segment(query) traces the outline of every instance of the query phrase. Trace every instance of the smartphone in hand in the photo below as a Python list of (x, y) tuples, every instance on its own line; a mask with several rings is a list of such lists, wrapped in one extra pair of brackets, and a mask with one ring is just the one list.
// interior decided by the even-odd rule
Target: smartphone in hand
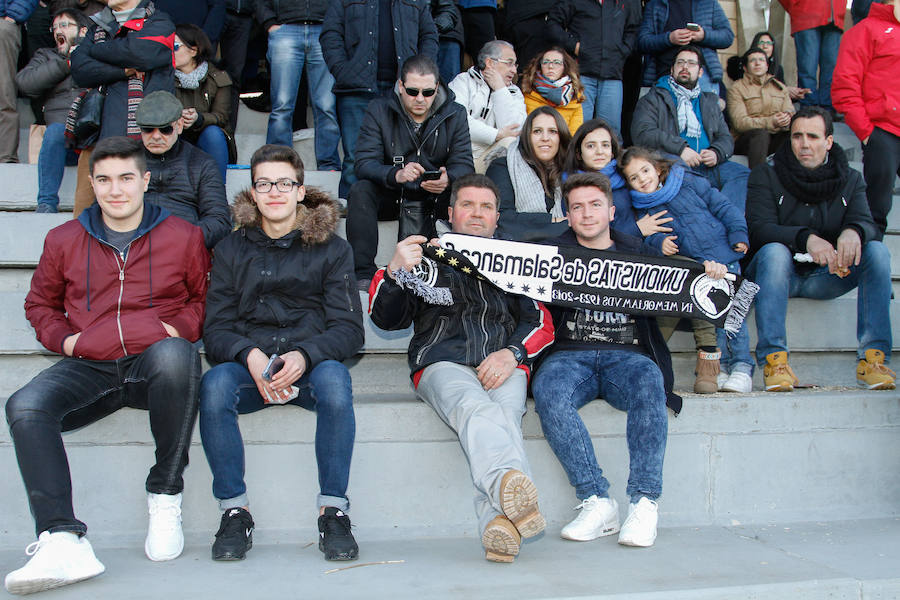
[(284, 366), (284, 360), (276, 354), (272, 354), (266, 366), (261, 375), (262, 378), (266, 381), (271, 381), (272, 377), (280, 371)]
[(442, 175), (442, 171), (438, 169), (439, 170), (430, 170), (422, 172), (421, 178), (423, 181), (436, 180), (440, 179), (441, 175)]

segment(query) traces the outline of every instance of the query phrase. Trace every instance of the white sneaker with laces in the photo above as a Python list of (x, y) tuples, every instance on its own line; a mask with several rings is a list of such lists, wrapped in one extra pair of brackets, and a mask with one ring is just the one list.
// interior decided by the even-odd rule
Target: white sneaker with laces
[(604, 536), (612, 535), (619, 531), (620, 527), (617, 502), (610, 498), (603, 498), (593, 495), (581, 502), (582, 503), (574, 508), (581, 511), (576, 518), (564, 527), (561, 532), (561, 538), (576, 541), (589, 541)]
[(729, 374), (723, 370), (718, 374), (717, 379), (717, 386), (719, 391), (723, 391), (723, 387), (726, 383), (729, 378)]
[(173, 495), (148, 493), (149, 521), (148, 532), (145, 544), (145, 554), (151, 561), (163, 561), (175, 559), (182, 553), (184, 545), (181, 511), (182, 493)]
[(629, 504), (629, 510), (628, 515), (620, 531), (618, 543), (626, 546), (648, 547), (653, 545), (657, 535), (658, 511), (657, 503), (643, 496), (637, 504), (633, 503)]
[(728, 377), (724, 384), (720, 386), (720, 390), (728, 392), (745, 393), (751, 393), (753, 384), (751, 376), (743, 372), (737, 371), (733, 371)]
[(105, 567), (96, 557), (88, 540), (70, 532), (59, 532), (51, 533), (47, 531), (41, 533), (38, 540), (27, 547), (26, 554), (32, 557), (23, 567), (8, 574), (5, 579), (5, 587), (11, 594), (28, 594), (59, 587), (91, 578), (105, 572)]

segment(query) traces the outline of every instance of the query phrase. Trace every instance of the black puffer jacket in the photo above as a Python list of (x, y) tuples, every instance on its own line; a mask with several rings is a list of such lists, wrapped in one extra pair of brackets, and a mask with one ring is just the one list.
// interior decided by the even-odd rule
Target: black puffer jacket
[[(133, 11), (130, 20), (121, 28), (108, 7), (90, 17), (94, 24), (88, 31), (86, 37), (70, 56), (72, 78), (78, 87), (97, 87), (103, 85), (107, 91), (103, 107), (100, 138), (126, 135), (129, 78), (125, 74), (125, 68), (132, 68), (143, 73), (143, 97), (159, 90), (175, 93), (173, 59), (174, 25), (166, 13), (157, 10), (151, 0), (143, 0)], [(98, 29), (105, 31), (108, 37), (105, 41), (95, 42)]]
[[(329, 4), (320, 38), (325, 61), (335, 80), (334, 93), (377, 92), (378, 16), (379, 0), (332, 0)], [(415, 54), (424, 54), (436, 61), (438, 49), (438, 35), (431, 15), (430, 0), (391, 0), (391, 11), (396, 55), (398, 67)]]
[(446, 39), (456, 41), (463, 45), (464, 41), (464, 32), (460, 12), (454, 0), (430, 0), (431, 4), (431, 12), (440, 40)]
[[(396, 174), (407, 162), (417, 162), (427, 170), (435, 170), (445, 166), (451, 184), (461, 176), (474, 172), (466, 109), (455, 101), (454, 93), (441, 84), (430, 113), (417, 134), (396, 93), (384, 98), (376, 98), (370, 102), (357, 139), (355, 171), (359, 179), (367, 179), (387, 188), (400, 191), (404, 199), (423, 200), (430, 198), (431, 194), (421, 189), (419, 180), (401, 184), (396, 183)], [(440, 197), (449, 197), (450, 185)], [(402, 163), (395, 161), (395, 157), (403, 157)]]
[(275, 24), (283, 24), (304, 21), (323, 22), (329, 2), (325, 0), (258, 0), (256, 16), (258, 22), (262, 24), (264, 30)]
[(641, 20), (641, 0), (608, 0), (602, 3), (595, 0), (564, 0), (554, 5), (549, 14), (549, 35), (553, 42), (563, 47), (570, 55), (575, 56), (575, 46), (580, 43), (577, 59), (580, 74), (600, 79), (622, 79), (624, 63), (636, 45), (636, 36)]
[(268, 354), (297, 350), (305, 355), (308, 370), (326, 359), (342, 361), (357, 353), (364, 342), (362, 315), (349, 243), (335, 234), (340, 212), (335, 202), (322, 193), (310, 188), (303, 202), (299, 205), (293, 231), (278, 240), (268, 237), (259, 226), (259, 214), (247, 190), (236, 196), (233, 216), (240, 228), (228, 236), (216, 247), (208, 293), (203, 337), (207, 356), (214, 363), (238, 361), (246, 365), (246, 356), (255, 347)]
[(236, 14), (241, 15), (253, 16), (256, 14), (257, 6), (257, 0), (226, 0), (225, 4), (226, 6), (226, 11)]
[(70, 107), (82, 89), (75, 86), (71, 76), (67, 59), (57, 52), (56, 48), (39, 48), (25, 67), (15, 75), (15, 79), (18, 90), (23, 94), (32, 98), (44, 98), (43, 112), (46, 124), (57, 123), (65, 124)]
[(178, 140), (172, 148), (162, 155), (156, 155), (144, 150), (148, 169), (151, 173), (150, 183), (144, 197), (145, 201), (161, 206), (173, 214), (201, 228), (207, 248), (211, 249), (232, 230), (225, 190), (217, 164), (211, 156), (186, 141)]

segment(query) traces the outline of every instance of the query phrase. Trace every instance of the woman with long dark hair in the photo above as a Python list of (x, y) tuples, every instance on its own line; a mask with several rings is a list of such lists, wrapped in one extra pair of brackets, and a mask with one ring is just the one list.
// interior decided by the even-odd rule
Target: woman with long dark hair
[(577, 62), (560, 47), (555, 46), (537, 55), (530, 61), (523, 74), (520, 85), (525, 101), (527, 112), (531, 112), (540, 106), (550, 106), (556, 109), (567, 123), (570, 133), (580, 127), (584, 120), (582, 106), (584, 99), (584, 88), (580, 80)]

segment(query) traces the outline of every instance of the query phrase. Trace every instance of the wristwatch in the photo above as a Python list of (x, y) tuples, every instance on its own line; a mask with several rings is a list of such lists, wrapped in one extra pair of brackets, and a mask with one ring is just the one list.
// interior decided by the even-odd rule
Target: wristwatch
[(506, 349), (510, 350), (518, 364), (522, 364), (525, 358), (523, 353), (519, 346), (511, 344), (506, 347)]

